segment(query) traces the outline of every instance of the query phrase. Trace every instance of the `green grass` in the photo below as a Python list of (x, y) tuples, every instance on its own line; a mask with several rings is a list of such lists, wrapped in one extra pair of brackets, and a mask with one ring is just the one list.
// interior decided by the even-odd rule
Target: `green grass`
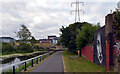
[(2, 51), (2, 55), (9, 55), (17, 53), (32, 53), (32, 52), (20, 51), (15, 51), (11, 52), (7, 52), (9, 53), (4, 52), (4, 54)]
[[(96, 64), (91, 62), (87, 60), (82, 57), (79, 57), (79, 59), (75, 58), (77, 55), (71, 55), (69, 54), (65, 51), (63, 51), (63, 55), (65, 67), (66, 72), (106, 72), (106, 69), (98, 65), (96, 65)], [(69, 56), (73, 57), (71, 58), (73, 59), (69, 60)]]
[[(14, 51), (14, 52), (9, 52), (9, 53), (0, 53), (1, 55), (12, 55), (12, 54), (20, 53), (20, 54), (26, 54), (26, 53), (34, 53), (34, 52), (40, 52), (36, 50), (36, 51), (33, 52), (26, 52), (26, 51)], [(49, 52), (44, 50), (43, 52)], [(41, 51), (42, 52), (42, 51)]]

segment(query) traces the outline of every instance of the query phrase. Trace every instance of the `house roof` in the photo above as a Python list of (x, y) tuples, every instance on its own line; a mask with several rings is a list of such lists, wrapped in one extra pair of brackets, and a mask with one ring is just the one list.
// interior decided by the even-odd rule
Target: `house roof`
[(52, 39), (39, 39), (39, 41), (52, 41)]
[(0, 39), (13, 39), (16, 40), (14, 38), (10, 37), (0, 37)]
[(54, 36), (47, 36), (50, 37), (57, 37), (53, 35)]

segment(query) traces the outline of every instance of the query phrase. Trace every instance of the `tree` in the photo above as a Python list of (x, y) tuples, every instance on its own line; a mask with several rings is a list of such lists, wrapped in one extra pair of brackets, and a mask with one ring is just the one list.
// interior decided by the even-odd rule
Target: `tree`
[(31, 40), (30, 40), (32, 45), (35, 45), (33, 44), (37, 42), (35, 38), (32, 36)]
[(100, 28), (100, 25), (94, 26), (91, 25), (93, 24), (88, 24), (84, 25), (80, 28), (83, 30), (78, 30), (78, 34), (76, 38), (76, 43), (77, 47), (80, 51), (80, 57), (81, 55), (81, 49), (88, 44), (92, 43), (93, 41), (94, 36), (94, 32), (99, 28)]
[(23, 42), (27, 42), (31, 37), (31, 33), (28, 28), (24, 25), (21, 25), (21, 27), (19, 31), (17, 33), (17, 37), (21, 38), (19, 39), (22, 40)]
[(116, 11), (116, 15), (115, 20), (115, 24), (113, 24), (115, 28), (115, 31), (117, 32), (114, 32), (118, 40), (119, 38), (120, 40), (120, 10), (119, 12), (117, 8)]
[(63, 46), (68, 47), (69, 43), (70, 37), (69, 38), (70, 35), (68, 27), (64, 28), (62, 25), (62, 28), (59, 30), (62, 32), (61, 36), (60, 41)]
[(67, 47), (69, 52), (73, 53), (77, 53), (78, 48), (79, 50), (84, 46), (87, 44), (92, 42), (93, 40), (93, 38), (94, 34), (93, 36), (94, 31), (100, 27), (99, 24), (99, 22), (97, 26), (92, 26), (92, 24), (85, 22), (80, 23), (82, 22), (78, 22), (76, 23), (71, 24), (67, 27), (63, 27), (62, 25), (62, 28), (60, 28), (61, 33), (60, 38), (60, 42), (63, 46)]
[(71, 24), (67, 27), (66, 28), (62, 26), (62, 28), (60, 28), (60, 30), (62, 34), (60, 35), (61, 37), (60, 39), (60, 43), (64, 46), (68, 48), (68, 52), (69, 51), (72, 53), (76, 53), (77, 48), (76, 45), (76, 36), (78, 33), (77, 29), (80, 29), (81, 31), (81, 26), (82, 26), (88, 22), (84, 22), (82, 23), (78, 22), (76, 23)]

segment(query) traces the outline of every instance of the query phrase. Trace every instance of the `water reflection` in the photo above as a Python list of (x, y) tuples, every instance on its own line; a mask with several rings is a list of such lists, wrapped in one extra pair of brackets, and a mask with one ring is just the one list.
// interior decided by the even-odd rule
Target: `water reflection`
[[(19, 58), (15, 58), (14, 60), (8, 63), (2, 64), (2, 68), (3, 67), (13, 64), (17, 63), (21, 61)], [(18, 67), (17, 65), (16, 67)]]
[[(20, 62), (24, 60), (26, 60), (37, 56), (43, 54), (47, 52), (41, 52), (39, 53), (35, 53), (31, 55), (27, 56), (22, 56), (14, 57), (6, 59), (4, 59), (0, 65), (0, 68), (2, 65), (2, 68), (6, 66)], [(20, 65), (15, 65), (16, 69), (17, 68), (22, 65), (24, 64), (18, 64)], [(5, 70), (11, 69), (9, 68)]]

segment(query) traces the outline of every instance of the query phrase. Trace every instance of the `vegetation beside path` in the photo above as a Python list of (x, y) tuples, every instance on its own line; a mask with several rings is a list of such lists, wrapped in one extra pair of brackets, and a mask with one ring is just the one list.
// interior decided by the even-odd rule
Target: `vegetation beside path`
[[(106, 69), (91, 62), (87, 60), (82, 57), (76, 58), (77, 55), (70, 55), (67, 51), (63, 51), (63, 56), (65, 68), (66, 73), (67, 72), (106, 72)], [(71, 56), (71, 60), (69, 60), (69, 56)]]

